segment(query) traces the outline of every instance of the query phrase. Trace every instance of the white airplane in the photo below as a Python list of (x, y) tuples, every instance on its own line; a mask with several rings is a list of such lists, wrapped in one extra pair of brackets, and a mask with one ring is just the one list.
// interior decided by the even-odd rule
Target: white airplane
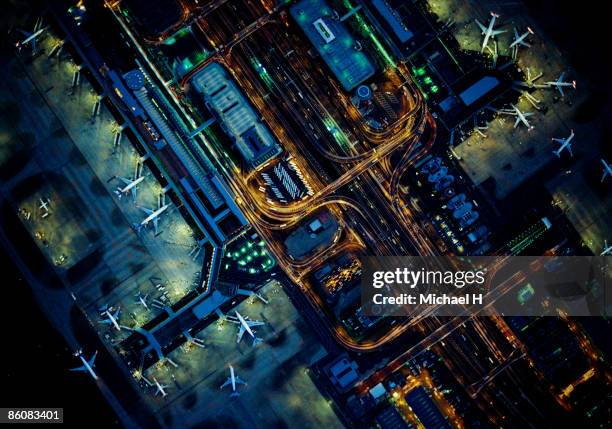
[(253, 321), (245, 319), (238, 311), (235, 311), (236, 317), (234, 318), (228, 315), (227, 319), (231, 322), (241, 325), (239, 331), (237, 335), (237, 343), (239, 343), (246, 332), (254, 339), (252, 345), (255, 346), (263, 341), (255, 335), (255, 332), (252, 328), (256, 326), (260, 326), (266, 324), (261, 321)]
[(611, 176), (612, 178), (612, 166), (608, 163), (602, 158), (601, 157), (601, 162), (603, 165), (603, 173), (601, 181), (602, 183), (606, 178), (607, 176)]
[(481, 34), (485, 36), (481, 48), (481, 54), (488, 45), (490, 38), (493, 38), (498, 35), (502, 33), (506, 32), (506, 30), (494, 30), (495, 20), (500, 17), (498, 14), (491, 12), (492, 17), (488, 26), (489, 27), (485, 27), (480, 21), (476, 20), (475, 21), (481, 30)]
[(607, 242), (608, 241), (604, 241), (604, 246), (603, 250), (600, 255), (601, 256), (603, 256), (612, 255), (612, 245), (609, 246)]
[(120, 198), (125, 194), (129, 192), (131, 193), (134, 203), (136, 201), (137, 185), (141, 183), (144, 179), (144, 176), (142, 176), (132, 180), (124, 177), (118, 177), (125, 185), (123, 188), (119, 187), (114, 191), (116, 195)]
[(506, 109), (498, 110), (499, 113), (516, 116), (516, 120), (513, 127), (516, 128), (521, 123), (526, 126), (529, 131), (535, 128), (527, 119), (527, 117), (532, 116), (534, 112), (522, 112), (515, 104), (511, 104), (512, 109)]
[(120, 331), (121, 327), (118, 322), (118, 318), (120, 313), (120, 308), (117, 308), (115, 312), (111, 314), (112, 307), (105, 306), (101, 310), (101, 316), (105, 318), (99, 323), (111, 325), (117, 330)]
[(563, 87), (571, 87), (576, 90), (576, 81), (568, 82), (563, 81), (564, 75), (565, 77), (565, 72), (563, 72), (556, 81), (552, 81), (546, 82), (544, 83), (550, 87), (556, 87), (557, 89), (560, 93), (562, 97), (564, 96)]
[(148, 310), (149, 308), (147, 302), (148, 294), (142, 295), (142, 293), (138, 292), (136, 296), (136, 303), (143, 306), (144, 308)]
[(141, 228), (147, 226), (152, 220), (154, 225), (155, 235), (158, 231), (158, 220), (160, 215), (167, 210), (170, 205), (162, 203), (163, 197), (159, 195), (158, 200), (158, 208), (154, 210), (143, 207), (138, 207), (148, 215), (143, 221), (138, 224), (135, 224), (135, 228), (138, 232)]
[(42, 198), (39, 198), (40, 206), (39, 204), (39, 209), (44, 210), (47, 212), (49, 211), (49, 207), (48, 207), (51, 201), (50, 200), (50, 199), (43, 200)]
[(531, 35), (535, 34), (533, 30), (529, 27), (527, 27), (527, 31), (521, 35), (519, 36), (516, 26), (514, 29), (514, 36), (515, 34), (513, 41), (510, 45), (509, 48), (518, 48), (518, 44), (528, 48), (532, 46), (528, 43), (524, 40), (530, 35)]
[(33, 32), (29, 32), (24, 30), (18, 29), (19, 32), (25, 36), (25, 39), (16, 42), (15, 46), (19, 52), (23, 48), (29, 44), (31, 44), (32, 48), (32, 52), (36, 52), (36, 39), (46, 31), (48, 27), (42, 27), (42, 17), (39, 17), (36, 22), (32, 31)]
[(236, 397), (240, 395), (237, 389), (237, 384), (241, 384), (246, 386), (247, 383), (239, 377), (235, 375), (234, 369), (232, 365), (229, 365), (230, 375), (224, 383), (219, 388), (222, 389), (230, 384), (232, 389), (231, 397)]
[(166, 389), (170, 386), (164, 385), (159, 383), (156, 378), (153, 378), (156, 389), (155, 396), (160, 395), (163, 397), (167, 396), (167, 393), (165, 389)]
[(571, 147), (571, 141), (574, 137), (574, 132), (572, 128), (570, 135), (566, 138), (552, 138), (553, 141), (557, 142), (561, 145), (560, 146), (557, 150), (552, 152), (556, 155), (556, 156), (560, 158), (561, 154), (564, 149), (567, 149), (570, 154), (570, 156), (574, 156)]
[(95, 381), (99, 378), (93, 369), (95, 365), (95, 361), (97, 354), (97, 350), (88, 361), (86, 360), (81, 349), (75, 353), (75, 356), (79, 357), (82, 363), (82, 365), (78, 367), (69, 369), (71, 371), (88, 372)]

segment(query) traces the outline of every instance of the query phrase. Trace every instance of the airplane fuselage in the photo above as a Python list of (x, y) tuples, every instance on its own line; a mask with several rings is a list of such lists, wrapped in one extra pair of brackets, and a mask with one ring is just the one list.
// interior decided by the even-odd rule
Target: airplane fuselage
[(117, 320), (110, 311), (106, 310), (105, 312), (104, 310), (104, 314), (107, 318), (110, 323), (119, 331), (121, 330), (121, 328)]
[(20, 49), (28, 44), (34, 40), (46, 30), (46, 28), (41, 28), (27, 37), (23, 40), (19, 42), (16, 43), (16, 48)]
[(97, 380), (98, 378), (97, 374), (93, 371), (93, 369), (87, 361), (83, 356), (84, 355), (80, 354), (79, 357), (83, 364), (83, 365), (85, 368), (94, 379)]
[(250, 327), (247, 322), (244, 318), (240, 313), (236, 311), (236, 315), (240, 323), (248, 334), (252, 337), (255, 338), (255, 334), (254, 333)]
[(168, 204), (165, 205), (156, 210), (144, 219), (141, 223), (142, 226), (146, 226), (149, 222), (153, 220), (162, 214), (169, 206)]
[(233, 366), (230, 365), (230, 374), (232, 387), (232, 391), (236, 391), (236, 381), (235, 374)]
[(126, 193), (133, 189), (135, 187), (144, 180), (144, 176), (142, 177), (140, 177), (134, 180), (126, 186), (124, 188), (120, 188), (119, 191), (121, 193)]

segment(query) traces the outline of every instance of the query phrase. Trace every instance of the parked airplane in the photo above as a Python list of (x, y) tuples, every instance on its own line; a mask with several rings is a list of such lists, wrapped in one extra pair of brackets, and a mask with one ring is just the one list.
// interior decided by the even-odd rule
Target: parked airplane
[(495, 20), (500, 17), (498, 14), (491, 12), (492, 17), (487, 28), (480, 21), (476, 20), (475, 21), (481, 30), (481, 33), (484, 37), (483, 42), (481, 48), (481, 54), (488, 45), (490, 39), (502, 33), (506, 32), (506, 30), (494, 30)]
[(167, 210), (170, 205), (164, 203), (165, 199), (165, 194), (163, 194), (158, 197), (158, 205), (157, 209), (150, 209), (143, 207), (138, 207), (148, 215), (144, 220), (139, 223), (134, 225), (135, 228), (138, 232), (143, 227), (147, 226), (153, 220), (154, 229), (156, 235), (158, 232), (158, 224), (159, 216)]
[(612, 255), (612, 245), (608, 246), (608, 245), (607, 241), (604, 241), (604, 246), (603, 250), (600, 255), (601, 256), (603, 256)]
[(601, 181), (602, 182), (605, 180), (607, 176), (611, 176), (612, 178), (612, 165), (611, 165), (602, 158), (601, 157), (601, 162), (603, 165), (603, 173)]
[(565, 148), (569, 152), (570, 156), (574, 156), (571, 147), (571, 141), (574, 137), (574, 132), (572, 129), (570, 135), (566, 138), (552, 138), (553, 141), (557, 142), (561, 145), (560, 146), (557, 150), (553, 151), (553, 152), (556, 156), (560, 158), (562, 152)]
[(254, 339), (252, 345), (255, 346), (263, 341), (255, 335), (255, 332), (252, 328), (256, 326), (260, 326), (266, 324), (261, 321), (254, 321), (248, 320), (244, 317), (237, 311), (235, 311), (236, 317), (229, 316), (225, 316), (228, 321), (241, 325), (239, 331), (237, 335), (237, 343), (239, 343), (246, 332)]
[(71, 371), (88, 372), (95, 381), (99, 378), (93, 369), (95, 365), (95, 361), (97, 354), (97, 350), (88, 361), (86, 360), (81, 349), (75, 353), (75, 356), (79, 357), (82, 363), (82, 365), (78, 367), (69, 369)]
[(511, 109), (504, 109), (498, 110), (499, 113), (504, 114), (516, 116), (516, 120), (513, 127), (516, 128), (521, 123), (525, 125), (529, 131), (535, 128), (526, 118), (534, 114), (531, 112), (523, 112), (515, 105), (511, 103)]
[(118, 177), (125, 185), (123, 188), (118, 186), (114, 193), (120, 198), (125, 194), (129, 192), (131, 193), (133, 201), (136, 202), (137, 186), (144, 180), (144, 176), (133, 179), (129, 179), (124, 177)]
[(39, 210), (43, 211), (42, 215), (41, 216), (43, 219), (48, 217), (50, 215), (50, 211), (49, 206), (51, 202), (51, 200), (47, 198), (48, 199), (39, 198)]
[(48, 212), (49, 210), (49, 208), (48, 207), (51, 201), (50, 199), (43, 200), (42, 198), (39, 198), (40, 206), (39, 204), (39, 209), (44, 210)]
[(241, 384), (246, 386), (247, 383), (239, 377), (235, 375), (234, 369), (232, 365), (229, 365), (230, 375), (224, 383), (219, 388), (222, 389), (230, 384), (232, 389), (231, 397), (236, 397), (240, 395), (237, 389), (237, 385)]
[(120, 313), (120, 308), (117, 308), (113, 314), (112, 311), (112, 307), (106, 306), (101, 309), (101, 315), (104, 319), (100, 323), (111, 325), (117, 330), (120, 331), (121, 327), (118, 322), (118, 318)]
[(149, 308), (147, 302), (148, 294), (143, 295), (142, 293), (138, 292), (136, 296), (136, 302), (138, 305), (142, 305), (144, 308), (148, 310)]
[(169, 386), (162, 384), (159, 383), (156, 378), (153, 378), (156, 389), (155, 396), (160, 395), (163, 397), (167, 396), (167, 393), (165, 389), (167, 389)]
[(19, 32), (25, 36), (25, 39), (16, 42), (15, 46), (17, 49), (19, 51), (30, 43), (33, 53), (36, 52), (36, 39), (40, 36), (46, 31), (48, 27), (43, 27), (42, 24), (43, 22), (42, 17), (39, 17), (36, 22), (33, 28), (32, 33), (24, 30), (18, 29)]
[(515, 34), (513, 41), (508, 48), (512, 48), (517, 47), (517, 49), (519, 44), (528, 48), (532, 46), (528, 43), (524, 40), (530, 35), (531, 35), (535, 34), (533, 30), (529, 27), (527, 27), (527, 31), (521, 35), (519, 36), (516, 26), (514, 29), (514, 36)]
[(552, 81), (546, 82), (544, 83), (550, 87), (556, 87), (557, 89), (560, 93), (562, 97), (564, 96), (563, 87), (571, 87), (576, 90), (576, 81), (568, 82), (563, 81), (564, 75), (565, 77), (565, 72), (563, 72), (556, 81)]

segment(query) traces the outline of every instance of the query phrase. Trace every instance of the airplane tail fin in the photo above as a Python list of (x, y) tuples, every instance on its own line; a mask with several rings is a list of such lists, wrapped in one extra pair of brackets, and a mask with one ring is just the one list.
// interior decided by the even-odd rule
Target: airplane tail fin
[(263, 339), (262, 339), (258, 337), (254, 337), (252, 344), (252, 347), (256, 347), (259, 344), (263, 342)]
[(240, 393), (236, 391), (235, 391), (229, 396), (233, 398), (241, 396), (240, 395)]

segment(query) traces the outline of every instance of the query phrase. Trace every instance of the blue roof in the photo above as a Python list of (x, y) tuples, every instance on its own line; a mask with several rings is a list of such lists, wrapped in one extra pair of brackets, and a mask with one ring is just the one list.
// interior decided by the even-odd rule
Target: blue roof
[(375, 66), (364, 52), (355, 50), (355, 40), (340, 20), (332, 19), (332, 10), (324, 0), (303, 0), (291, 7), (290, 12), (336, 77), (340, 82), (345, 90), (350, 91), (370, 77), (375, 73)]
[(373, 0), (372, 4), (385, 20), (391, 28), (401, 43), (405, 43), (414, 36), (413, 32), (406, 28), (398, 14), (389, 4), (386, 0)]
[(467, 107), (482, 97), (500, 84), (500, 82), (497, 78), (490, 76), (485, 76), (465, 90), (459, 95), (462, 100)]

